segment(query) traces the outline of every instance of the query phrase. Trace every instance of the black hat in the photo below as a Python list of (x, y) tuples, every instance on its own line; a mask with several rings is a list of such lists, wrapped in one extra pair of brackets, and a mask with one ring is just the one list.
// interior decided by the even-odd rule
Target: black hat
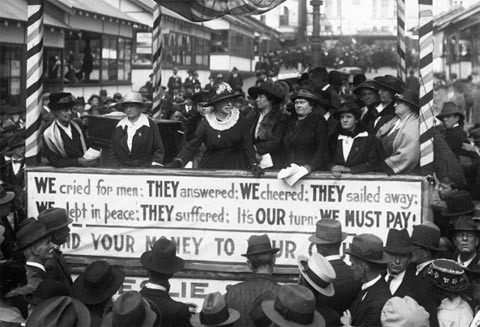
[(149, 270), (165, 274), (169, 274), (174, 273), (183, 269), (184, 265), (184, 260), (176, 255), (176, 247), (175, 243), (162, 236), (160, 239), (155, 242), (153, 246), (151, 251), (147, 251), (142, 254), (140, 260), (141, 264), (148, 270)]
[(0, 298), (7, 297), (7, 294), (12, 290), (20, 286), (27, 284), (27, 280), (25, 266), (19, 262), (11, 261), (4, 261), (0, 263)]
[(476, 227), (476, 225), (472, 218), (468, 216), (459, 216), (457, 220), (454, 227), (454, 232), (459, 231), (469, 231), (477, 233), (478, 231)]
[(229, 84), (225, 82), (220, 82), (213, 87), (210, 93), (210, 100), (207, 105), (207, 106), (211, 106), (220, 102), (238, 97), (240, 95), (236, 93), (235, 93)]
[(68, 286), (64, 283), (57, 280), (51, 279), (47, 279), (40, 282), (40, 283), (36, 289), (30, 302), (33, 305), (38, 305), (44, 301), (51, 298), (59, 296), (70, 296), (70, 290)]
[(18, 250), (21, 250), (41, 240), (49, 235), (49, 231), (44, 224), (38, 221), (33, 222), (29, 223), (19, 230), (16, 234)]
[(358, 86), (366, 81), (366, 76), (363, 74), (357, 74), (353, 76), (353, 86)]
[(358, 104), (353, 101), (346, 101), (342, 103), (339, 109), (334, 113), (334, 118), (338, 120), (340, 119), (341, 114), (346, 113), (350, 113), (354, 115), (356, 120), (360, 120), (361, 116), (361, 110), (358, 105)]
[(343, 81), (343, 75), (342, 73), (338, 71), (333, 70), (328, 73), (328, 83), (331, 85), (338, 86), (342, 85)]
[(199, 104), (205, 104), (209, 102), (210, 100), (210, 92), (208, 91), (201, 91), (194, 94), (193, 93), (192, 100), (193, 102)]
[(445, 200), (447, 207), (441, 211), (442, 216), (451, 217), (459, 216), (467, 214), (474, 212), (475, 208), (471, 195), (469, 192), (461, 190), (452, 193), (447, 196)]
[(378, 93), (378, 89), (375, 83), (371, 80), (367, 80), (363, 82), (354, 89), (353, 93), (359, 95), (362, 90), (366, 89), (371, 90), (377, 93)]
[(403, 89), (403, 82), (399, 79), (391, 75), (387, 75), (383, 76), (375, 77), (373, 81), (377, 86), (380, 89), (386, 89), (390, 91), (394, 94), (398, 93), (402, 93)]
[(274, 98), (277, 102), (279, 102), (283, 99), (285, 95), (284, 91), (281, 86), (273, 82), (267, 81), (262, 83), (258, 86), (254, 86), (249, 88), (248, 91), (249, 96), (255, 99), (261, 94), (265, 94), (270, 96)]
[(16, 133), (12, 135), (8, 141), (6, 149), (6, 151), (11, 151), (19, 147), (25, 146), (25, 139), (22, 133)]
[(69, 218), (65, 209), (61, 208), (49, 208), (40, 213), (37, 219), (44, 224), (47, 228), (50, 233), (54, 231), (58, 230), (68, 225), (73, 222), (73, 219)]
[(369, 262), (380, 264), (386, 264), (388, 260), (383, 250), (383, 243), (381, 239), (377, 236), (372, 234), (359, 234), (354, 237), (351, 244), (350, 249), (346, 250), (345, 253), (356, 257)]
[(398, 93), (394, 95), (394, 99), (398, 102), (402, 102), (406, 103), (414, 110), (418, 112), (420, 108), (419, 105), (419, 97), (417, 93), (413, 91), (409, 90), (405, 90), (403, 93), (399, 94)]
[(73, 296), (88, 305), (101, 303), (111, 298), (117, 291), (123, 283), (124, 279), (124, 272), (120, 269), (113, 267), (107, 262), (103, 260), (99, 260), (88, 265), (84, 271), (75, 281), (72, 286), (71, 291)]
[(322, 97), (310, 87), (304, 86), (295, 92), (292, 96), (292, 101), (294, 101), (298, 98), (300, 98), (314, 101), (316, 103), (322, 105), (326, 107), (331, 107), (330, 103), (326, 98)]
[(76, 101), (74, 97), (71, 93), (64, 92), (60, 92), (58, 93), (51, 93), (49, 97), (49, 102), (48, 107), (52, 110), (60, 110), (70, 108), (74, 106)]
[(462, 119), (462, 121), (465, 117), (464, 114), (460, 109), (456, 103), (451, 101), (448, 101), (444, 103), (441, 111), (436, 117), (441, 120), (444, 116), (453, 115), (459, 115)]
[(393, 229), (389, 229), (385, 248), (384, 246), (384, 251), (388, 253), (395, 254), (407, 254), (411, 253), (413, 249), (411, 240), (408, 233), (406, 229), (399, 230)]
[(413, 245), (425, 248), (436, 251), (441, 251), (440, 245), (440, 241), (441, 233), (439, 227), (431, 222), (427, 221), (422, 224), (413, 226), (413, 231), (411, 236), (411, 240)]
[(444, 259), (437, 259), (430, 264), (426, 270), (425, 278), (434, 286), (442, 290), (454, 293), (459, 293), (465, 290), (469, 287), (468, 279), (463, 268), (459, 264), (452, 260)]
[(270, 239), (269, 239), (268, 235), (264, 234), (262, 235), (253, 235), (249, 237), (248, 241), (248, 245), (247, 252), (244, 254), (241, 255), (247, 257), (251, 256), (268, 253), (274, 254), (278, 252), (280, 248), (272, 248)]
[(80, 96), (76, 98), (75, 103), (75, 104), (79, 105), (77, 104), (81, 105), (85, 105), (85, 100), (83, 96)]

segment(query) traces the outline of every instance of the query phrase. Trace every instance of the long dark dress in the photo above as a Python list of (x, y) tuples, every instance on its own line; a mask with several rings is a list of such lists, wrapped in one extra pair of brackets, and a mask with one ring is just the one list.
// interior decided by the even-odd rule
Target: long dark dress
[(323, 116), (317, 113), (312, 112), (302, 120), (298, 120), (298, 115), (293, 115), (288, 122), (283, 142), (286, 150), (286, 165), (293, 163), (300, 165), (310, 165), (313, 170), (320, 170), (325, 167), (327, 152), (326, 143), (327, 145), (327, 124)]
[(199, 164), (199, 168), (216, 169), (221, 169), (244, 170), (250, 167), (255, 161), (255, 154), (250, 134), (249, 127), (244, 117), (239, 113), (238, 109), (232, 109), (232, 114), (230, 118), (223, 122), (217, 122), (214, 113), (208, 114), (199, 124), (194, 136), (183, 148), (177, 156), (184, 164), (191, 160), (199, 146), (204, 143), (206, 150)]

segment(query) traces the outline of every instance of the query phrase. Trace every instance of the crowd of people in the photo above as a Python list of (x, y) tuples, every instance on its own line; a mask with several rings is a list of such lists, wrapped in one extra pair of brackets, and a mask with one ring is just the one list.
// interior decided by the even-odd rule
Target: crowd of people
[[(411, 234), (405, 229), (389, 229), (385, 244), (377, 235), (363, 233), (353, 236), (350, 245), (343, 253), (349, 257), (350, 265), (342, 258), (340, 250), (348, 235), (343, 230), (339, 219), (321, 219), (316, 222), (316, 230), (307, 238), (313, 245), (312, 255), (297, 253), (298, 278), (295, 283), (278, 284), (274, 275), (275, 261), (279, 248), (274, 248), (267, 234), (249, 236), (243, 255), (251, 272), (247, 280), (207, 294), (201, 308), (172, 299), (169, 293), (171, 278), (185, 267), (185, 261), (177, 255), (176, 244), (162, 235), (138, 260), (149, 278), (139, 291), (121, 289), (126, 275), (122, 268), (110, 265), (106, 260), (92, 261), (74, 281), (60, 248), (68, 239), (72, 220), (63, 208), (50, 208), (40, 213), (38, 217), (23, 220), (16, 232), (6, 225), (0, 225), (2, 259), (0, 263), (0, 326), (111, 326), (115, 327), (198, 326), (320, 326), (447, 327), (480, 326), (480, 254), (479, 250), (480, 206), (475, 206), (467, 191), (446, 199), (447, 206), (441, 212), (444, 225), (442, 229), (430, 220), (414, 226)], [(8, 216), (14, 193), (1, 188), (0, 197), (1, 213)]]
[[(60, 250), (68, 236), (70, 219), (63, 208), (48, 209), (35, 219), (25, 217), (25, 130), (20, 117), (12, 123), (2, 124), (0, 146), (0, 244), (0, 321), (37, 326), (228, 326), (470, 326), (480, 326), (480, 317), (476, 315), (480, 301), (479, 233), (480, 213), (480, 167), (480, 125), (471, 123), (479, 108), (468, 101), (460, 82), (446, 83), (440, 81), (436, 86), (433, 112), (438, 120), (433, 134), (435, 162), (429, 179), (433, 187), (430, 203), (434, 220), (414, 227), (411, 235), (405, 230), (390, 230), (386, 242), (371, 234), (360, 234), (353, 237), (348, 253), (351, 267), (342, 260), (339, 250), (346, 236), (337, 220), (320, 220), (310, 240), (318, 251), (308, 258), (298, 254), (299, 284), (279, 286), (272, 275), (276, 252), (266, 235), (252, 235), (245, 254), (253, 279), (227, 288), (226, 294), (214, 293), (208, 295), (201, 310), (173, 301), (168, 294), (170, 277), (183, 268), (183, 260), (177, 257), (174, 243), (163, 237), (139, 259), (148, 273), (149, 281), (140, 292), (124, 292), (113, 302), (112, 297), (122, 285), (124, 272), (102, 260), (91, 263), (74, 282)], [(42, 152), (47, 163), (55, 167), (92, 167), (105, 165), (89, 138), (89, 117), (100, 115), (118, 119), (112, 132), (109, 151), (112, 166), (143, 168), (192, 168), (248, 170), (258, 178), (268, 170), (276, 171), (296, 164), (308, 172), (329, 171), (335, 178), (358, 173), (414, 174), (419, 172), (420, 144), (418, 82), (412, 73), (406, 84), (394, 76), (384, 75), (368, 80), (361, 74), (354, 76), (351, 82), (339, 71), (316, 67), (296, 78), (275, 81), (260, 68), (256, 84), (244, 91), (242, 78), (235, 68), (227, 79), (220, 75), (210, 76), (209, 83), (202, 87), (193, 70), (184, 82), (175, 70), (163, 92), (160, 108), (151, 108), (153, 86), (150, 81), (138, 92), (116, 94), (110, 99), (105, 91), (87, 101), (66, 92), (51, 93), (45, 100), (42, 133)], [(158, 118), (175, 119), (182, 121), (183, 144), (172, 160), (165, 161), (165, 143), (156, 122)]]

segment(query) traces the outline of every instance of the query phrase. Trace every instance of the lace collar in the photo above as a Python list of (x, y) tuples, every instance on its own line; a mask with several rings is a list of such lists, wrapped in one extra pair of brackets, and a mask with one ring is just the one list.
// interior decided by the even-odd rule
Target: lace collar
[(208, 113), (205, 117), (208, 123), (213, 129), (222, 131), (227, 130), (234, 126), (237, 122), (239, 118), (240, 114), (239, 110), (237, 108), (233, 108), (229, 117), (223, 121), (219, 121), (217, 120), (214, 112)]

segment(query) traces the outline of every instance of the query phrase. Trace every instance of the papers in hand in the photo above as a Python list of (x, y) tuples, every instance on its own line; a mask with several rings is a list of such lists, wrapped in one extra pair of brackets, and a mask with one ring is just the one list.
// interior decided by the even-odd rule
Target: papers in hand
[(89, 148), (85, 153), (83, 157), (84, 159), (89, 160), (93, 160), (97, 159), (101, 157), (101, 150), (99, 151), (92, 148)]
[(305, 167), (297, 165), (293, 163), (288, 167), (281, 170), (279, 172), (277, 176), (278, 179), (283, 179), (288, 185), (292, 186), (300, 179), (304, 176), (308, 174), (308, 170)]
[(266, 154), (261, 156), (261, 159), (258, 165), (260, 167), (263, 169), (264, 169), (268, 168), (273, 167), (273, 162), (270, 154), (268, 153)]

